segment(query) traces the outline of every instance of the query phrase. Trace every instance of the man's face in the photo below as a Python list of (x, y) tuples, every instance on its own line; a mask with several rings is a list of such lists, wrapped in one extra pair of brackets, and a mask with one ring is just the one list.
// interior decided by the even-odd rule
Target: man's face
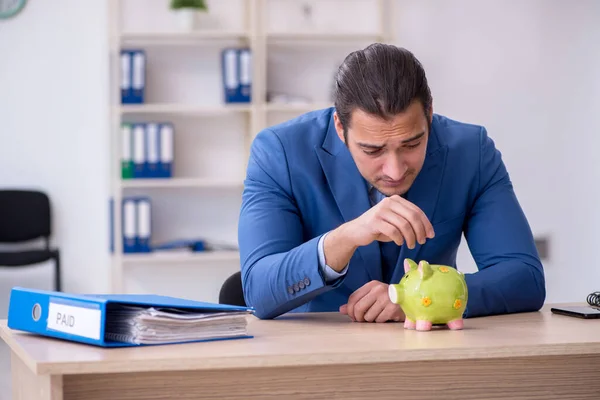
[[(382, 193), (388, 196), (405, 194), (414, 182), (424, 163), (429, 133), (428, 129), (429, 125), (420, 102), (414, 101), (405, 112), (399, 114), (389, 121), (385, 121), (376, 116), (371, 115), (359, 110), (353, 111), (347, 136), (347, 146), (362, 176)], [(337, 133), (341, 140), (345, 142), (342, 126), (336, 113), (334, 117)]]

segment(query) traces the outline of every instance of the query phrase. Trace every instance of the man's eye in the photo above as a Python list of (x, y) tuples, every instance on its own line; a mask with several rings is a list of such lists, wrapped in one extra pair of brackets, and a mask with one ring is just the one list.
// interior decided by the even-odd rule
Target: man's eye
[(418, 143), (405, 146), (408, 148), (412, 148), (410, 149), (418, 147), (421, 143), (422, 142), (418, 142)]
[(364, 150), (365, 154), (370, 155), (375, 155), (381, 152), (382, 149), (377, 149), (375, 150)]

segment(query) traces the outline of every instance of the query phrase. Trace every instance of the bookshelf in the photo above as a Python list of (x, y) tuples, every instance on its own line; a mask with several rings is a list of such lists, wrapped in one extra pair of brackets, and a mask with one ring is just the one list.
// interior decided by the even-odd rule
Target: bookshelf
[[(211, 285), (219, 287), (225, 274), (224, 265), (232, 272), (239, 270), (239, 255), (236, 251), (123, 253), (121, 200), (128, 196), (145, 195), (152, 199), (152, 237), (167, 240), (214, 234), (217, 241), (237, 239), (237, 218), (250, 146), (255, 135), (264, 128), (306, 112), (331, 106), (329, 89), (335, 68), (349, 52), (375, 42), (391, 42), (394, 36), (389, 19), (394, 11), (392, 0), (212, 0), (207, 1), (211, 14), (223, 19), (220, 27), (183, 31), (176, 28), (168, 9), (169, 0), (110, 0), (109, 13), (110, 106), (111, 170), (110, 192), (113, 203), (111, 230), (114, 249), (112, 255), (111, 292), (129, 292), (126, 275), (137, 266), (137, 272), (152, 267), (157, 275), (183, 264), (202, 270), (219, 269)], [(122, 150), (121, 123), (168, 121), (174, 124), (174, 171), (172, 178), (121, 179)], [(252, 55), (251, 78), (251, 102), (238, 104), (226, 103), (222, 100), (221, 48), (248, 47)], [(127, 48), (142, 49), (146, 52), (146, 98), (144, 104), (120, 104), (120, 51)], [(336, 28), (323, 17), (338, 9), (342, 1), (345, 14), (355, 6), (354, 17), (359, 22), (369, 17), (368, 27), (358, 31), (351, 31), (358, 23), (343, 23)], [(300, 27), (303, 17), (297, 15), (309, 5), (314, 13), (315, 26)], [(299, 94), (297, 99), (273, 103), (271, 92)], [(296, 65), (308, 58), (312, 66), (305, 69)], [(286, 73), (297, 78), (286, 87)], [(282, 11), (292, 19), (282, 23)], [(211, 302), (216, 298), (200, 298)], [(189, 211), (189, 218), (181, 214)], [(216, 234), (210, 230), (218, 226)]]

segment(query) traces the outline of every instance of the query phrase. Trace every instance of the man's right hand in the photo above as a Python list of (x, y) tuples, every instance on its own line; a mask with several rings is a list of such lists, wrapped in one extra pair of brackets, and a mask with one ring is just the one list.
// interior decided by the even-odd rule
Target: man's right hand
[(402, 197), (395, 195), (386, 198), (357, 218), (349, 222), (350, 227), (348, 231), (350, 235), (349, 239), (357, 246), (365, 246), (376, 240), (384, 242), (393, 241), (400, 246), (405, 243), (412, 250), (417, 244), (424, 244), (426, 240), (434, 238), (434, 230), (429, 220), (422, 210), (412, 203)]
[(418, 243), (423, 244), (426, 240), (434, 237), (434, 231), (430, 222), (422, 210), (412, 203), (396, 195), (384, 199), (357, 218), (342, 225), (328, 234), (324, 242), (324, 250), (326, 262), (331, 268), (339, 272), (343, 270), (358, 247), (367, 245), (376, 240), (384, 242), (394, 241), (398, 245), (406, 244), (411, 250)]

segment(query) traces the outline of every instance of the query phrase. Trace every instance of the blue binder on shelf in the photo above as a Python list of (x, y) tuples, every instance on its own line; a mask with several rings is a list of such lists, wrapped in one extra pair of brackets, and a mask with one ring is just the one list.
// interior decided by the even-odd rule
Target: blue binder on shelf
[(121, 58), (121, 100), (123, 104), (141, 104), (145, 102), (146, 70), (146, 53), (142, 50), (127, 50), (123, 49), (120, 54)]
[(147, 168), (144, 174), (146, 178), (157, 178), (160, 174), (159, 165), (160, 143), (159, 123), (154, 122), (150, 122), (145, 124), (145, 135), (147, 162), (146, 164)]
[(174, 126), (170, 123), (166, 122), (161, 124), (160, 123), (159, 140), (159, 151), (158, 174), (158, 178), (171, 178), (173, 174), (174, 146)]
[[(246, 329), (246, 317), (253, 312), (252, 308), (195, 301), (158, 295), (80, 295), (16, 287), (11, 290), (8, 314), (8, 328), (54, 338), (104, 347), (127, 347), (252, 338)], [(154, 334), (153, 338), (137, 332), (129, 326), (132, 322), (152, 327)], [(224, 324), (222, 331), (217, 327)], [(142, 319), (134, 320), (142, 314)], [(153, 326), (153, 318), (157, 325)]]
[(123, 253), (127, 254), (132, 253), (147, 253), (152, 251), (151, 243), (152, 233), (152, 204), (149, 196), (127, 196), (122, 199), (122, 229)]
[(123, 253), (136, 253), (138, 248), (137, 243), (137, 207), (135, 198), (122, 198), (122, 210), (121, 214), (122, 226), (122, 233)]
[(240, 101), (249, 103), (251, 102), (252, 84), (252, 61), (251, 50), (248, 48), (238, 49), (239, 75), (239, 79)]
[(151, 252), (151, 233), (152, 229), (151, 216), (151, 202), (150, 197), (136, 197), (134, 200), (135, 204), (136, 232), (136, 240), (135, 251), (139, 253), (144, 253)]
[(132, 78), (131, 67), (132, 63), (131, 58), (132, 55), (130, 51), (125, 50), (121, 50), (120, 55), (120, 78), (121, 104), (128, 104), (133, 103), (132, 97), (132, 93), (131, 76)]
[(141, 50), (132, 51), (132, 102), (135, 104), (140, 104), (145, 103), (146, 72), (146, 53)]
[(147, 178), (148, 174), (148, 158), (146, 130), (146, 124), (142, 123), (135, 123), (133, 126), (133, 178), (138, 179), (143, 178)]
[(222, 70), (222, 78), (224, 101), (226, 103), (245, 103), (250, 101), (242, 95), (242, 86), (240, 80), (241, 76), (240, 49), (236, 48), (226, 48), (222, 50), (221, 58)]

